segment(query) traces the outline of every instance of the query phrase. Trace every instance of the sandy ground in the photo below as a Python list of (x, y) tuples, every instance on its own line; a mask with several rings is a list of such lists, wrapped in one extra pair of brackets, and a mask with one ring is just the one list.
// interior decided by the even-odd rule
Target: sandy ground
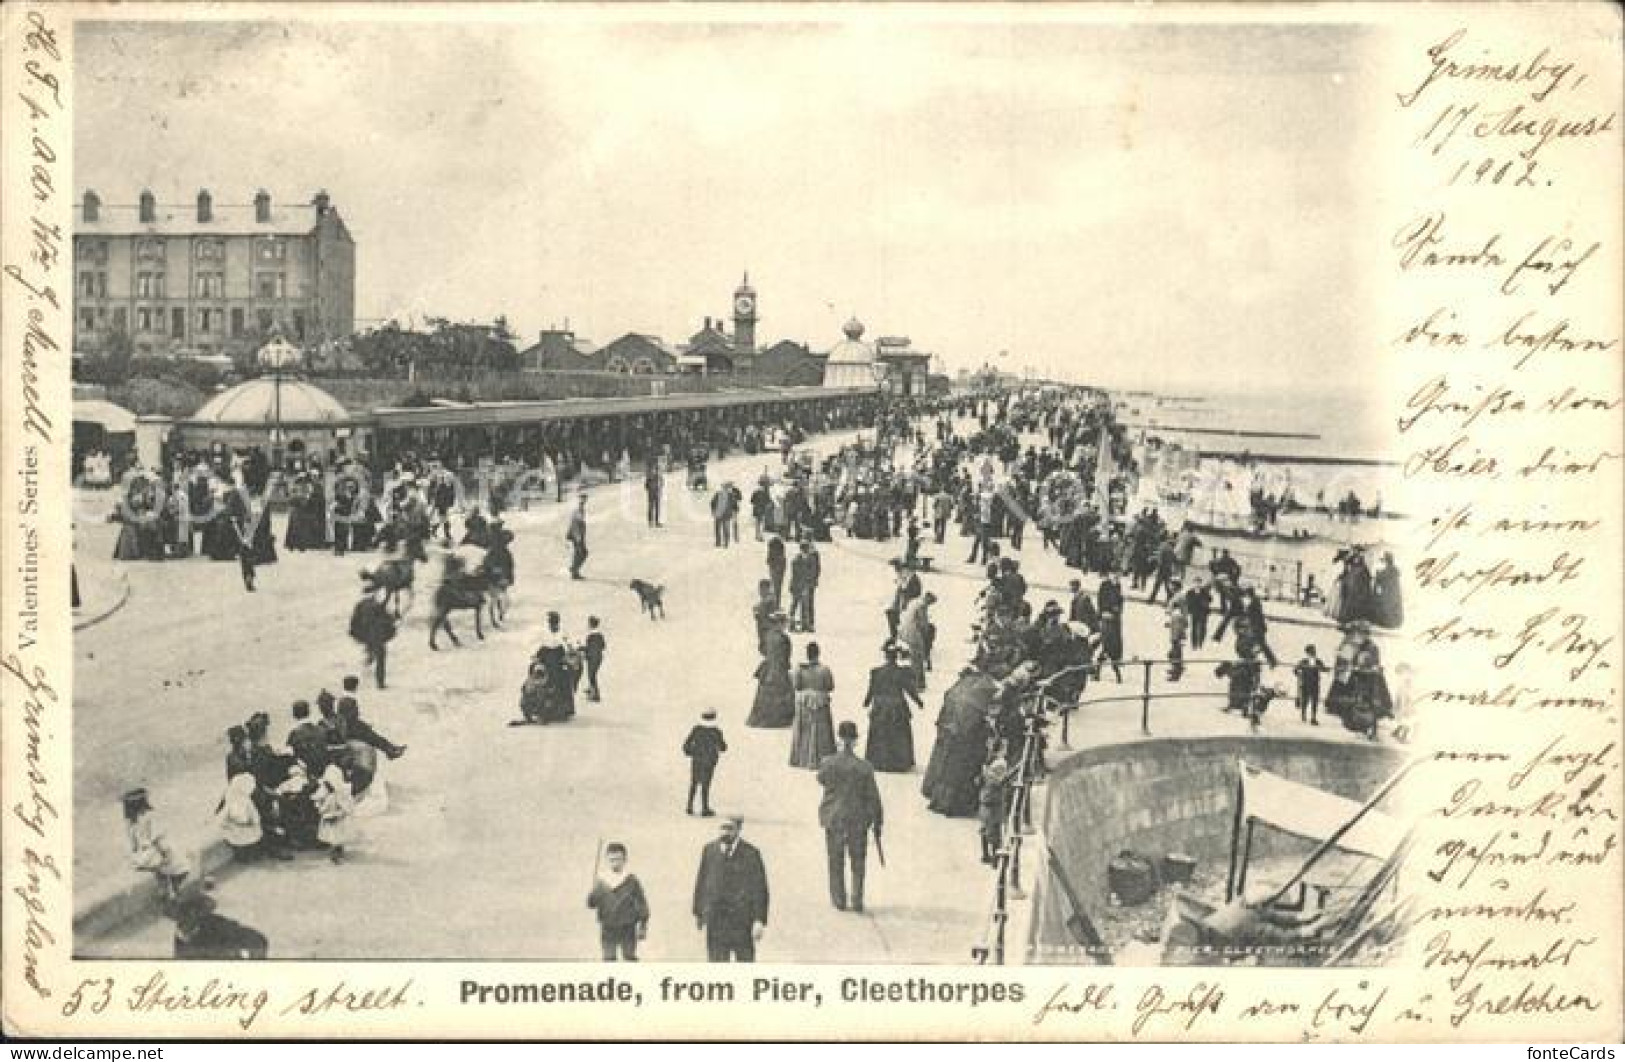
[[(391, 808), (368, 822), (348, 864), (336, 867), (317, 854), (222, 875), (221, 911), (267, 932), (275, 957), (579, 959), (596, 957), (596, 926), (584, 903), (599, 841), (623, 841), (654, 908), (646, 958), (703, 960), (703, 940), (688, 913), (700, 847), (714, 836), (715, 821), (684, 815), (687, 765), (679, 746), (704, 707), (716, 707), (729, 744), (714, 790), (718, 806), (746, 816), (745, 836), (764, 851), (774, 908), (759, 957), (767, 961), (966, 962), (981, 934), (992, 891), (972, 822), (931, 815), (919, 793), (920, 775), (881, 775), (889, 866), (870, 865), (867, 914), (837, 913), (827, 899), (814, 775), (787, 766), (790, 732), (746, 729), (756, 658), (750, 609), (765, 550), (751, 538), (729, 549), (714, 548), (703, 496), (668, 480), (668, 527), (651, 530), (643, 520), (641, 484), (593, 491), (587, 581), (565, 579), (561, 506), (511, 514), (519, 578), (507, 627), (476, 642), (466, 613), (456, 620), (464, 645), (428, 651), (425, 586), (391, 650), (389, 689), (363, 688), (364, 716), (411, 752), (383, 770)], [(360, 651), (344, 633), (359, 571), (372, 557), (285, 553), (246, 595), (234, 564), (203, 560), (113, 565), (114, 528), (81, 509), (78, 540), (80, 569), (121, 567), (130, 580), (130, 601), (113, 616), (79, 633), (75, 648), (75, 873), (81, 883), (128, 876), (117, 798), (130, 785), (148, 785), (160, 815), (183, 845), (207, 839), (223, 779), (224, 729), (262, 709), (280, 738), (290, 725), (288, 705), (361, 670)], [(865, 722), (860, 704), (868, 668), (877, 664), (892, 580), (886, 562), (901, 544), (848, 541), (839, 532), (824, 554), (817, 637), (836, 676), (835, 718)], [(579, 637), (589, 614), (601, 616), (609, 644), (601, 704), (585, 704), (567, 726), (512, 728), (522, 676), (550, 609)], [(937, 594), (938, 664), (914, 726), (922, 772), (942, 696), (963, 664), (979, 575), (953, 531), (925, 585)], [(1153, 705), (1152, 731), (1162, 737), (1245, 733), (1245, 722), (1220, 712), (1222, 688), (1209, 666), (1192, 666), (1180, 690), (1212, 694)], [(168, 954), (170, 927), (158, 918), (76, 945), (81, 954), (116, 958)], [(1127, 702), (1082, 710), (1072, 733), (1073, 746), (1140, 737), (1140, 705)], [(1060, 596), (1071, 573), (1030, 534), (1021, 556), (1036, 605)], [(1125, 631), (1128, 655), (1162, 656), (1161, 608), (1130, 604)], [(630, 578), (666, 584), (669, 619), (656, 623), (640, 617)], [(1271, 637), (1284, 661), (1313, 639), (1329, 657), (1335, 633), (1282, 626)], [(748, 489), (765, 459), (739, 456), (712, 466), (713, 483), (729, 477)], [(1310, 730), (1279, 702), (1265, 730), (1342, 739), (1332, 726)], [(1139, 692), (1136, 670), (1125, 669), (1124, 693)], [(820, 439), (823, 452), (852, 437)], [(1109, 679), (1090, 693), (1117, 694)], [(794, 636), (797, 661), (809, 636)], [(1271, 679), (1290, 685), (1285, 667)]]

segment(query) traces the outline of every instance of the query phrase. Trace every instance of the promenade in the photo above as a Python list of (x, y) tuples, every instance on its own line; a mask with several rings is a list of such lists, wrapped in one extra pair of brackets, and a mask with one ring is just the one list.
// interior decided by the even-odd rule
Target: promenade
[[(678, 474), (668, 478), (668, 527), (645, 526), (641, 483), (597, 487), (589, 502), (591, 555), (582, 583), (565, 578), (564, 507), (552, 503), (509, 515), (519, 578), (507, 627), (476, 642), (467, 613), (455, 619), (463, 646), (427, 649), (427, 585), (391, 648), (389, 689), (361, 688), (364, 717), (410, 753), (383, 769), (390, 810), (365, 822), (351, 861), (334, 867), (318, 854), (221, 873), (220, 910), (267, 933), (274, 957), (593, 959), (597, 930), (584, 902), (599, 841), (623, 841), (655, 911), (644, 953), (650, 960), (699, 961), (705, 952), (688, 910), (700, 847), (714, 836), (715, 821), (685, 816), (683, 738), (704, 707), (716, 707), (730, 747), (717, 773), (716, 806), (745, 815), (745, 836), (763, 850), (774, 898), (761, 960), (966, 963), (987, 909), (992, 873), (980, 864), (975, 821), (946, 819), (926, 811), (916, 774), (881, 776), (888, 866), (871, 859), (866, 914), (839, 913), (828, 905), (814, 775), (787, 767), (790, 732), (746, 729), (756, 657), (750, 607), (765, 555), (743, 518), (746, 542), (716, 550), (703, 494), (686, 492)], [(344, 633), (360, 570), (374, 555), (291, 554), (262, 571), (257, 594), (243, 593), (235, 565), (198, 560), (120, 565), (131, 585), (126, 606), (77, 635), (75, 708), (76, 897), (80, 910), (142, 880), (126, 864), (117, 796), (132, 785), (148, 785), (161, 818), (183, 850), (213, 842), (213, 811), (223, 784), (224, 728), (264, 709), (279, 741), (291, 724), (287, 706), (362, 670), (358, 649)], [(878, 663), (898, 544), (848, 540), (840, 532), (824, 553), (817, 639), (837, 678), (833, 717), (866, 723), (860, 704), (868, 669)], [(551, 609), (577, 637), (590, 613), (602, 618), (609, 643), (602, 704), (584, 704), (566, 726), (510, 728), (525, 667)], [(942, 696), (965, 661), (980, 569), (962, 562), (970, 546), (951, 531), (945, 546), (926, 545), (942, 570), (924, 580), (937, 597), (938, 661), (913, 731), (922, 772)], [(1223, 684), (1201, 665), (1190, 668), (1178, 691), (1212, 694), (1154, 703), (1151, 728), (1157, 736), (1242, 735), (1246, 722), (1222, 712)], [(167, 955), (170, 924), (150, 915), (80, 937), (75, 951), (93, 957)], [(1140, 738), (1140, 705), (1128, 702), (1080, 711), (1071, 735), (1074, 747)], [(1064, 595), (1071, 572), (1031, 534), (1020, 556), (1035, 606)], [(1130, 601), (1124, 626), (1127, 656), (1163, 656), (1162, 609)], [(114, 526), (89, 523), (80, 512), (80, 566), (111, 566)], [(1347, 740), (1335, 721), (1311, 730), (1281, 701), (1265, 720), (1265, 732)], [(1285, 662), (1311, 639), (1329, 656), (1335, 631), (1276, 625), (1272, 641)], [(731, 478), (746, 490), (777, 455), (712, 462), (712, 484)], [(666, 584), (668, 617), (663, 623), (641, 618), (630, 578)], [(1126, 667), (1122, 694), (1137, 693), (1139, 669)], [(853, 437), (848, 433), (814, 441), (826, 453)], [(1119, 693), (1108, 676), (1088, 696)], [(1160, 667), (1153, 671), (1153, 694), (1168, 688)], [(1291, 685), (1288, 666), (1269, 679)], [(794, 637), (798, 662), (808, 637)]]

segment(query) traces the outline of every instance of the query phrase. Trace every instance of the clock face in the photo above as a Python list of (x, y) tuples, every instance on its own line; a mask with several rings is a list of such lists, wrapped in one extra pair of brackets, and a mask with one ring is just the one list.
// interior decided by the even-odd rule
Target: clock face
[(742, 316), (746, 316), (752, 313), (754, 309), (754, 300), (747, 296), (741, 295), (736, 298), (735, 303), (735, 307), (736, 313)]

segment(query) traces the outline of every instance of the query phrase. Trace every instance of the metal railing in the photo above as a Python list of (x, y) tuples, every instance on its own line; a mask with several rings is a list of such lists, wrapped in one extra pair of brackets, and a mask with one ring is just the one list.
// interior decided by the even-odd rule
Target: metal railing
[[(1142, 668), (1139, 693), (1090, 698), (1067, 704), (1056, 704), (1061, 718), (1060, 748), (1070, 750), (1070, 722), (1077, 709), (1115, 703), (1139, 703), (1141, 707), (1141, 733), (1151, 737), (1151, 701), (1156, 700), (1168, 700), (1201, 698), (1205, 699), (1224, 695), (1223, 691), (1206, 690), (1189, 692), (1167, 692), (1151, 694), (1151, 675), (1154, 668), (1178, 664), (1182, 671), (1197, 666), (1237, 662), (1235, 657), (1205, 658), (1161, 658), (1145, 659), (1138, 657), (1116, 663), (1119, 668)], [(1093, 680), (1098, 682), (1105, 671), (1114, 665), (1111, 660), (1102, 660), (1094, 664)]]
[(1048, 773), (1043, 754), (1043, 732), (1050, 723), (1046, 716), (1062, 705), (1049, 694), (1049, 688), (1057, 681), (1093, 665), (1085, 664), (1067, 668), (1035, 685), (1028, 692), (1023, 705), (1024, 725), (1020, 757), (1010, 784), (1010, 800), (1003, 819), (999, 848), (995, 855), (995, 890), (983, 942), (971, 951), (977, 964), (1003, 965), (1005, 961), (1009, 915), (1009, 900), (1026, 898), (1022, 883), (1023, 839), (1033, 833), (1032, 808), (1032, 789)]
[(1032, 787), (1043, 773), (1041, 732), (1043, 724), (1041, 717), (1028, 711), (1020, 760), (1011, 784), (1011, 799), (1004, 818), (1000, 846), (995, 855), (995, 888), (983, 942), (972, 950), (973, 959), (979, 964), (1005, 964), (1011, 898), (1025, 899), (1021, 878), (1023, 841), (1032, 831), (1031, 810)]

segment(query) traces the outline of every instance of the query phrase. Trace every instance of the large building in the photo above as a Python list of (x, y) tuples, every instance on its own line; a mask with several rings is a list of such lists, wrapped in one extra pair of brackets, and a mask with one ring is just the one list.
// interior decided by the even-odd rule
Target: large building
[(170, 355), (250, 354), (277, 332), (306, 351), (349, 336), (354, 331), (355, 243), (325, 191), (303, 204), (275, 204), (263, 189), (247, 204), (216, 204), (207, 189), (185, 206), (158, 204), (151, 192), (142, 192), (136, 205), (105, 205), (94, 191), (85, 191), (75, 229), (75, 351), (96, 352), (127, 340), (133, 354)]
[(519, 353), (521, 369), (533, 372), (611, 372), (633, 375), (657, 375), (681, 371), (747, 378), (753, 385), (818, 386), (823, 380), (825, 354), (811, 352), (806, 345), (785, 339), (764, 347), (757, 342), (757, 293), (746, 274), (732, 293), (732, 330), (724, 317), (704, 317), (702, 326), (685, 341), (669, 347), (659, 336), (630, 332), (598, 349), (566, 328), (543, 330), (536, 344)]

